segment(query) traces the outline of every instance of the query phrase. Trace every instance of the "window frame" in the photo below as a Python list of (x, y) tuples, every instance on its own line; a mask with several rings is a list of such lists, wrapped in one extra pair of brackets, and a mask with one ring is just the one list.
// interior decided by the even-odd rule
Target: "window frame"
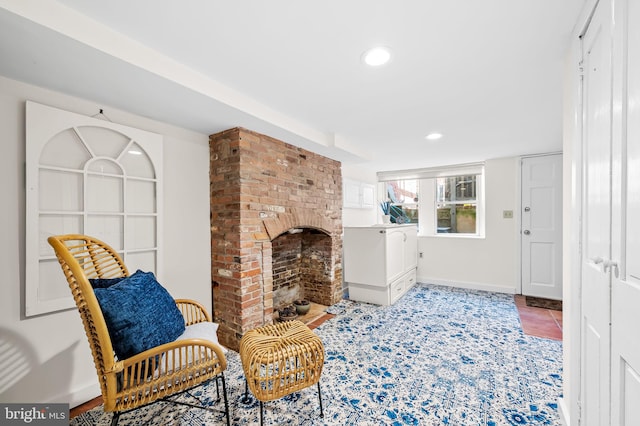
[[(433, 200), (433, 214), (434, 220), (432, 229), (430, 228), (423, 234), (430, 235), (441, 237), (450, 237), (459, 238), (463, 237), (472, 238), (484, 237), (484, 232), (484, 174), (475, 174), (476, 178), (476, 195), (474, 200), (447, 201), (442, 202), (438, 200), (437, 193), (437, 178), (433, 178), (434, 192), (436, 195)], [(462, 232), (452, 232), (446, 233), (444, 232), (438, 233), (438, 219), (437, 214), (438, 208), (438, 204), (453, 205), (475, 204), (476, 208), (476, 230), (474, 233)], [(460, 176), (470, 176), (470, 174), (463, 174), (465, 175), (445, 176), (448, 178), (452, 178)]]
[[(476, 239), (485, 237), (485, 178), (484, 163), (471, 163), (467, 164), (400, 171), (378, 172), (379, 192), (380, 201), (386, 201), (386, 181), (401, 180), (418, 179), (418, 235), (422, 237), (453, 238), (467, 238)], [(476, 175), (476, 233), (437, 233), (437, 178), (446, 177), (464, 176), (467, 175)]]
[[(398, 179), (391, 181), (380, 182), (380, 194), (381, 201), (386, 201), (390, 203), (392, 207), (399, 207), (404, 213), (405, 209), (404, 206), (415, 206), (418, 212), (418, 216), (419, 216), (420, 206), (419, 194), (420, 190), (420, 179)], [(389, 182), (400, 181), (402, 180), (415, 180), (417, 187), (416, 193), (416, 197), (418, 197), (418, 201), (404, 202), (394, 202), (391, 198), (388, 193), (388, 186)], [(404, 224), (410, 224), (416, 222), (410, 221), (408, 222), (404, 222)], [(394, 219), (392, 213), (392, 224)], [(419, 217), (416, 217), (418, 221), (419, 223)], [(405, 215), (407, 217), (411, 218)]]
[[(434, 202), (435, 213), (436, 217), (435, 232), (438, 234), (454, 234), (479, 235), (478, 211), (480, 204), (478, 198), (479, 193), (478, 189), (479, 185), (480, 175), (472, 174), (440, 177), (434, 179), (436, 187), (436, 196)], [(461, 183), (468, 183), (464, 178), (473, 177), (472, 183), (474, 187), (473, 190), (474, 197), (466, 199), (459, 199), (454, 195), (449, 197), (454, 199), (447, 200), (445, 195), (440, 193), (440, 185), (438, 181), (443, 179), (448, 180), (452, 180), (456, 183), (449, 189), (453, 192), (457, 191), (457, 186)], [(473, 205), (475, 208), (474, 232), (449, 232), (454, 227), (453, 222), (456, 221), (455, 228), (459, 230), (458, 217), (459, 206), (465, 206), (468, 205)], [(450, 228), (446, 231), (441, 232), (440, 221), (440, 211), (446, 208), (451, 212), (450, 221)], [(446, 188), (450, 183), (446, 183), (443, 188), (446, 194)], [(455, 218), (451, 217), (455, 214)]]
[[(135, 270), (138, 266), (152, 269), (156, 276), (162, 276), (163, 139), (162, 135), (27, 101), (26, 106), (26, 219), (24, 315), (28, 317), (74, 308), (75, 304), (54, 254), (46, 240), (50, 234), (90, 234), (107, 242), (121, 255), (130, 270)], [(79, 152), (83, 154), (77, 165), (52, 165), (41, 159), (45, 150), (55, 144), (56, 137), (64, 132), (74, 133), (73, 150), (55, 151), (58, 159)], [(72, 178), (78, 185), (63, 185), (46, 181), (47, 173)], [(142, 154), (150, 168), (146, 169), (152, 175), (147, 175), (128, 160)], [(123, 142), (112, 150), (108, 136), (118, 135)], [(111, 225), (115, 221), (119, 222), (118, 231), (112, 239), (104, 237), (115, 228)], [(99, 131), (90, 138), (84, 133), (87, 129)], [(50, 202), (57, 199), (64, 200), (61, 207)], [(140, 200), (145, 201), (147, 207), (141, 209)], [(146, 222), (147, 226), (139, 226), (140, 221)], [(134, 155), (131, 149), (141, 151)], [(114, 182), (119, 190), (114, 191)]]

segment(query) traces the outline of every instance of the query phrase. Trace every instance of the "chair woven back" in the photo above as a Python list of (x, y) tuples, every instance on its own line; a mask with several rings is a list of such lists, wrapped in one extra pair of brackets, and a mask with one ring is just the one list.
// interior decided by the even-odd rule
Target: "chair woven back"
[[(114, 412), (113, 425), (122, 413), (184, 391), (213, 379), (222, 382), (227, 423), (229, 425), (228, 403), (223, 372), (226, 368), (226, 359), (222, 348), (217, 342), (217, 338), (191, 338), (179, 339), (150, 348), (124, 359), (118, 359), (114, 352), (112, 343), (102, 311), (89, 280), (93, 278), (111, 278), (128, 277), (129, 273), (120, 256), (108, 245), (90, 236), (71, 234), (51, 237), (47, 240), (54, 249), (70, 288), (83, 323), (93, 356), (104, 405), (104, 410)], [(203, 306), (196, 301), (178, 298), (176, 305), (185, 319), (185, 326), (211, 321), (211, 317)]]
[(105, 401), (109, 400), (107, 391), (115, 392), (116, 386), (114, 375), (106, 375), (105, 373), (113, 370), (116, 361), (111, 341), (101, 309), (88, 278), (107, 278), (128, 277), (129, 273), (121, 258), (113, 248), (101, 241), (85, 235), (69, 234), (68, 235), (52, 236), (48, 238), (48, 242), (54, 249), (70, 288), (83, 323), (89, 342), (98, 376), (102, 394)]

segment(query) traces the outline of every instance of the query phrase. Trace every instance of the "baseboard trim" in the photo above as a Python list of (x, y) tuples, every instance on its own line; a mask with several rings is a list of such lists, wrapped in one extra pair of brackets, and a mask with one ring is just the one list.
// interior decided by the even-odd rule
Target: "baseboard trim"
[(73, 408), (83, 404), (94, 399), (101, 394), (101, 390), (99, 385), (97, 383), (69, 393), (61, 396), (60, 402), (68, 402), (70, 407)]
[(561, 397), (561, 398), (558, 399), (558, 410), (560, 418), (561, 424), (565, 426), (569, 426), (571, 424), (570, 421), (570, 415), (569, 410), (565, 402), (565, 399)]
[(468, 289), (474, 290), (478, 290), (502, 293), (511, 294), (516, 294), (516, 287), (505, 287), (482, 283), (454, 281), (444, 280), (426, 277), (417, 277), (417, 282), (422, 283), (428, 283), (452, 287)]

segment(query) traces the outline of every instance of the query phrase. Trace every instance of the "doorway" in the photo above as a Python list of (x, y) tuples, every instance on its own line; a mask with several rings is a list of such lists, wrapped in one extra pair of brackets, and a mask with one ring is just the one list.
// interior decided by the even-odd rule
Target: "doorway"
[(521, 265), (522, 295), (530, 296), (556, 300), (562, 300), (562, 154), (551, 154), (542, 156), (528, 157), (522, 157), (521, 164), (521, 252), (522, 260)]

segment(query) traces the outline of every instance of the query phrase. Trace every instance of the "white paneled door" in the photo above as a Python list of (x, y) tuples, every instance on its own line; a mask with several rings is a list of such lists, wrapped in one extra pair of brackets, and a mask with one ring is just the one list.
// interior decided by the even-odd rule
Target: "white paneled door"
[(562, 154), (523, 158), (521, 163), (522, 215), (521, 235), (522, 271), (522, 291), (523, 295), (562, 300)]
[(582, 281), (581, 328), (581, 425), (603, 426), (609, 424), (610, 380), (610, 277), (604, 265), (611, 258), (611, 174), (612, 84), (611, 6), (610, 2), (600, 1), (582, 38), (583, 95), (583, 185), (582, 252), (581, 263)]
[(612, 247), (611, 260), (605, 260), (608, 273), (612, 278), (611, 343), (611, 424), (629, 426), (639, 424), (640, 420), (640, 303), (640, 24), (640, 0), (617, 1), (615, 9), (616, 17), (615, 45), (620, 47), (614, 51), (614, 105), (621, 105), (614, 112), (612, 183)]

